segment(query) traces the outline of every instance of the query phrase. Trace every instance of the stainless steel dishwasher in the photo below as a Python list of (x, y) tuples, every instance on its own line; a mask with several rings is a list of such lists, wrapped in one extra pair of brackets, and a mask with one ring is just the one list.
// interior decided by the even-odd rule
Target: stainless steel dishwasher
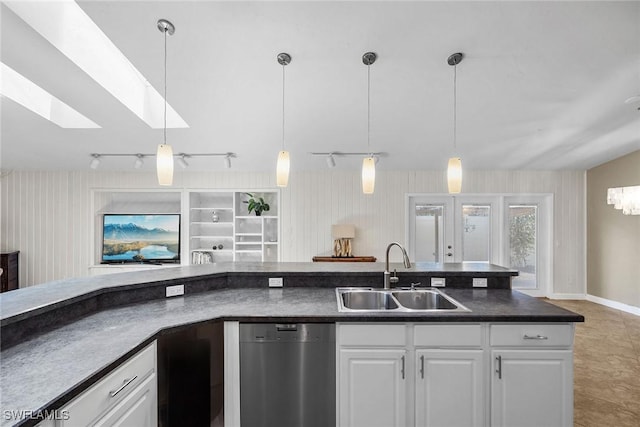
[(241, 427), (322, 427), (335, 426), (335, 359), (335, 324), (270, 324), (240, 324), (240, 367)]

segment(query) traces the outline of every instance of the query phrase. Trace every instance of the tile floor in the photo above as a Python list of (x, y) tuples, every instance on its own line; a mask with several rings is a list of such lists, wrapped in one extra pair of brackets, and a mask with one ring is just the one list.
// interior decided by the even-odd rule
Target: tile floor
[(585, 317), (585, 322), (577, 324), (574, 348), (574, 427), (640, 427), (640, 316), (627, 313), (587, 301), (561, 300), (547, 300), (551, 303), (581, 314)]

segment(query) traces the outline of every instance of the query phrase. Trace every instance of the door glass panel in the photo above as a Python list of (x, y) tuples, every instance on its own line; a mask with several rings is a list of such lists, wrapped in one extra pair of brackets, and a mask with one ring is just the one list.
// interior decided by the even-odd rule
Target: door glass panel
[(519, 270), (519, 276), (513, 278), (512, 285), (522, 288), (537, 288), (537, 280), (537, 206), (525, 205), (509, 205), (509, 236), (510, 258), (510, 267)]
[(432, 205), (416, 204), (415, 211), (415, 261), (428, 262), (442, 262), (443, 244), (444, 231), (443, 222), (444, 206), (438, 205)]
[(462, 210), (462, 230), (463, 261), (486, 262), (490, 262), (490, 253), (491, 219), (490, 206), (467, 205), (463, 205)]

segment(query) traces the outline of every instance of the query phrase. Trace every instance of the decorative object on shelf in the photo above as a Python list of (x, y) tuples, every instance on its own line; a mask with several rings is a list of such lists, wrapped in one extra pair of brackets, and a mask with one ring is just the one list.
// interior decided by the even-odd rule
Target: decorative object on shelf
[(212, 213), (212, 222), (216, 223), (219, 222), (219, 217), (218, 213), (214, 210)]
[(173, 151), (171, 146), (167, 144), (166, 137), (167, 126), (166, 121), (167, 113), (167, 76), (167, 34), (173, 35), (175, 31), (174, 25), (166, 19), (160, 19), (157, 23), (157, 27), (164, 35), (164, 110), (163, 143), (158, 146), (156, 159), (157, 163), (157, 176), (159, 185), (170, 186), (173, 181)]
[(369, 154), (363, 159), (362, 172), (362, 189), (364, 194), (373, 194), (375, 186), (375, 164), (376, 162), (373, 155), (370, 151), (370, 65), (376, 62), (377, 56), (374, 52), (368, 52), (363, 55), (362, 60), (367, 67), (367, 149), (369, 150)]
[(290, 164), (289, 152), (285, 150), (285, 66), (291, 62), (291, 56), (286, 53), (281, 53), (277, 55), (277, 60), (280, 65), (282, 65), (282, 150), (278, 153), (276, 176), (276, 182), (278, 187), (286, 187), (288, 183)]
[(261, 212), (266, 212), (270, 210), (270, 204), (266, 203), (263, 197), (257, 197), (250, 193), (243, 193), (251, 198), (248, 200), (242, 202), (248, 204), (248, 211), (249, 215), (254, 210), (256, 216), (261, 216)]
[[(156, 154), (134, 153), (91, 153), (90, 155), (92, 158), (89, 165), (91, 169), (97, 169), (102, 157), (135, 157), (134, 166), (135, 169), (139, 169), (142, 167), (144, 158), (156, 156)], [(178, 163), (185, 169), (189, 166), (185, 159), (201, 157), (223, 157), (225, 168), (231, 168), (231, 158), (235, 158), (237, 157), (236, 153), (230, 152), (225, 152), (223, 153), (181, 153), (173, 154), (173, 157), (178, 159)]]
[(454, 53), (448, 57), (447, 63), (454, 68), (453, 103), (454, 107), (453, 118), (453, 141), (454, 157), (449, 158), (447, 172), (448, 192), (452, 194), (461, 192), (462, 180), (462, 167), (461, 158), (456, 156), (457, 148), (457, 65), (463, 60), (463, 53)]
[(614, 205), (614, 209), (622, 210), (623, 215), (640, 215), (640, 185), (636, 186), (632, 186), (612, 188), (608, 188), (607, 195), (607, 204)]
[(332, 225), (332, 236), (334, 239), (334, 257), (352, 257), (352, 246), (351, 241), (355, 236), (355, 226), (352, 224), (338, 224), (336, 225)]
[(221, 250), (223, 249), (223, 245), (222, 244), (218, 244), (218, 249)]

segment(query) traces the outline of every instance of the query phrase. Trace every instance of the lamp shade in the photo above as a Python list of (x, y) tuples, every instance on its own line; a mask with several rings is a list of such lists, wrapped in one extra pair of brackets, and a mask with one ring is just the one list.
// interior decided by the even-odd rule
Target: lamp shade
[(276, 178), (276, 183), (278, 187), (286, 187), (288, 184), (290, 165), (289, 151), (280, 151), (278, 155), (277, 163)]
[(332, 226), (332, 236), (334, 239), (349, 238), (355, 238), (355, 226), (352, 224), (336, 224)]
[(362, 190), (364, 194), (373, 194), (375, 185), (375, 161), (373, 157), (367, 157), (363, 159), (362, 172)]
[(173, 154), (172, 147), (166, 143), (158, 145), (156, 160), (157, 160), (157, 173), (158, 181), (159, 185), (169, 186), (172, 185), (173, 177)]
[(460, 158), (450, 158), (448, 164), (447, 174), (448, 188), (448, 193), (460, 193), (462, 184), (462, 164)]

